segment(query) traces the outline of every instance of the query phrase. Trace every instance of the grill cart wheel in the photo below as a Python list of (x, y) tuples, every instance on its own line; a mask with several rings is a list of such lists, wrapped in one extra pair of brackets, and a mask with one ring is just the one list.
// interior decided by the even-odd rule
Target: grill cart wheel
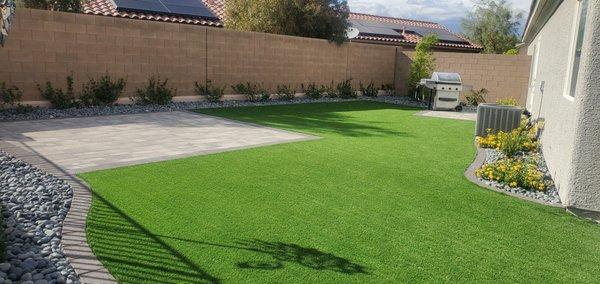
[(460, 105), (458, 106), (454, 109), (458, 112), (462, 112), (463, 111), (463, 107)]

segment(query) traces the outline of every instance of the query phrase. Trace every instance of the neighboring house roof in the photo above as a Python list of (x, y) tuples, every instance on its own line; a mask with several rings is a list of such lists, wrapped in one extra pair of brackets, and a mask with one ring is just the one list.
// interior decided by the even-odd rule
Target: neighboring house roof
[(482, 49), (480, 46), (472, 43), (465, 38), (453, 32), (444, 26), (433, 22), (413, 20), (365, 14), (357, 13), (350, 13), (350, 20), (351, 24), (360, 31), (359, 36), (354, 40), (378, 43), (385, 43), (403, 45), (415, 45), (425, 36), (432, 33), (437, 35), (441, 38), (437, 45), (443, 48), (454, 48), (478, 51)]
[[(360, 31), (359, 36), (352, 40), (363, 42), (383, 44), (389, 44), (409, 46), (414, 46), (420, 41), (422, 37), (430, 33), (438, 34), (442, 39), (438, 44), (439, 48), (444, 48), (477, 51), (481, 50), (481, 47), (471, 43), (461, 36), (454, 33), (447, 28), (437, 23), (396, 18), (379, 16), (357, 13), (350, 13), (350, 23)], [(188, 17), (168, 15), (156, 13), (146, 13), (127, 11), (119, 11), (113, 0), (88, 0), (83, 5), (83, 12), (89, 14), (111, 16), (127, 18), (202, 25), (218, 27), (222, 27), (225, 16), (225, 6), (226, 0), (201, 0), (210, 11), (221, 20), (197, 17)], [(372, 26), (377, 26), (375, 30)]]

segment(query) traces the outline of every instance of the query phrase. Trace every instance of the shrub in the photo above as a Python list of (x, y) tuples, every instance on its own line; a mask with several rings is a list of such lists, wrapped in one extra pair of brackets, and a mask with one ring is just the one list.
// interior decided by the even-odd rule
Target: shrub
[(115, 103), (121, 95), (126, 85), (126, 79), (120, 78), (115, 81), (108, 75), (104, 75), (97, 80), (93, 79), (89, 79), (89, 82), (83, 85), (82, 92), (80, 99), (82, 104), (88, 106), (98, 106), (96, 105), (104, 106), (111, 105)]
[(339, 83), (337, 86), (337, 95), (341, 98), (345, 99), (356, 98), (357, 96), (355, 91), (352, 86), (351, 81), (353, 79), (349, 79)]
[(378, 95), (378, 90), (375, 86), (374, 83), (370, 83), (369, 85), (365, 86), (363, 86), (362, 82), (358, 85), (360, 85), (360, 90), (364, 96), (371, 97), (377, 97)]
[(206, 97), (207, 101), (212, 102), (217, 102), (221, 101), (223, 96), (224, 96), (225, 86), (214, 86), (211, 80), (208, 80), (206, 84), (207, 85), (200, 84), (197, 82), (195, 82), (195, 92), (200, 96)]
[(0, 107), (4, 108), (5, 107), (11, 107), (18, 103), (21, 100), (22, 96), (22, 92), (19, 88), (15, 86), (9, 87), (3, 82), (1, 82), (0, 85)]
[(503, 53), (506, 55), (517, 55), (519, 54), (519, 50), (515, 48), (511, 49), (510, 49)]
[(429, 78), (436, 67), (435, 59), (433, 55), (433, 49), (439, 41), (437, 35), (433, 35), (424, 36), (415, 48), (415, 55), (412, 61), (409, 71), (409, 75), (406, 83), (408, 95), (412, 94), (416, 90), (421, 79), (425, 78)]
[(481, 178), (488, 180), (506, 184), (513, 188), (520, 187), (531, 190), (541, 191), (545, 191), (546, 187), (544, 180), (544, 175), (538, 168), (538, 166), (534, 159), (521, 159), (505, 158), (493, 163), (484, 165), (484, 166), (476, 171), (476, 175)]
[(482, 103), (486, 102), (485, 98), (488, 94), (488, 90), (484, 88), (483, 88), (479, 90), (475, 90), (471, 91), (471, 94), (467, 95), (466, 96), (467, 103), (468, 105), (477, 106)]
[(324, 87), (319, 87), (314, 83), (309, 83), (306, 88), (303, 83), (301, 87), (303, 91), (308, 98), (315, 99), (320, 99), (323, 95), (324, 91)]
[(246, 84), (242, 84), (242, 83), (232, 86), (232, 89), (236, 92), (245, 96), (247, 100), (252, 102), (263, 101), (267, 101), (270, 99), (270, 95), (267, 90), (263, 88), (260, 84), (252, 84), (248, 81)]
[(279, 99), (281, 100), (290, 101), (294, 99), (295, 97), (295, 89), (292, 89), (290, 86), (286, 85), (278, 85), (277, 90), (277, 94)]
[(518, 105), (516, 99), (512, 98), (513, 97), (510, 97), (506, 98), (498, 99), (496, 102), (497, 104), (507, 106), (516, 106)]
[(392, 96), (396, 95), (395, 86), (393, 83), (387, 83), (389, 84), (384, 84), (381, 86), (381, 90), (384, 91), (386, 96)]
[(501, 131), (497, 133), (492, 133), (490, 129), (485, 137), (477, 137), (476, 140), (478, 145), (483, 148), (493, 148), (501, 151), (508, 157), (513, 157), (520, 151), (524, 151), (528, 152), (535, 151), (538, 149), (539, 144), (537, 140), (537, 125), (529, 125), (523, 122), (520, 127), (508, 133)]
[(135, 104), (149, 105), (153, 104), (160, 105), (165, 105), (170, 103), (175, 95), (176, 90), (168, 87), (168, 79), (161, 81), (160, 76), (153, 76), (148, 79), (147, 85), (146, 83), (142, 88), (137, 88), (136, 93), (137, 97), (131, 99)]
[(74, 93), (73, 88), (74, 81), (71, 75), (66, 78), (67, 84), (67, 90), (63, 91), (62, 89), (53, 87), (50, 82), (46, 82), (44, 89), (38, 83), (38, 89), (42, 97), (50, 102), (53, 108), (60, 109), (66, 109), (80, 106), (79, 103), (75, 97)]
[(326, 85), (322, 85), (321, 88), (323, 92), (323, 95), (325, 95), (331, 98), (335, 98), (339, 97), (338, 91), (336, 89), (333, 82), (330, 82), (332, 83), (328, 86)]

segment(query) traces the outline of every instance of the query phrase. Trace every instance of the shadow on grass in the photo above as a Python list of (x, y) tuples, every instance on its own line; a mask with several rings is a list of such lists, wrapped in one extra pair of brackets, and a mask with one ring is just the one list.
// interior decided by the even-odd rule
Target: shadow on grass
[(183, 255), (155, 236), (105, 199), (94, 193), (94, 202), (87, 219), (87, 230), (88, 240), (94, 252), (119, 282), (138, 283), (142, 282), (147, 283), (220, 283), (221, 280), (205, 271)]
[(354, 137), (375, 137), (408, 136), (406, 132), (399, 131), (388, 128), (376, 126), (376, 124), (385, 124), (388, 122), (382, 121), (370, 121), (359, 123), (350, 121), (356, 121), (356, 119), (352, 119), (350, 115), (344, 112), (355, 112), (379, 110), (414, 110), (416, 109), (388, 104), (363, 101), (352, 102), (317, 104), (307, 104), (274, 106), (244, 107), (232, 109), (205, 109), (197, 110), (195, 112), (218, 116), (229, 117), (238, 120), (247, 121), (278, 128), (291, 129), (295, 131), (305, 131), (311, 133), (328, 133), (345, 136)]
[(279, 242), (269, 242), (256, 239), (236, 241), (234, 244), (222, 244), (191, 240), (165, 236), (159, 236), (165, 238), (192, 243), (199, 245), (209, 246), (248, 251), (254, 252), (271, 256), (273, 260), (269, 262), (243, 262), (237, 263), (238, 267), (244, 269), (251, 269), (272, 270), (284, 268), (286, 263), (296, 264), (316, 270), (328, 270), (350, 275), (359, 274), (371, 274), (366, 267), (330, 253), (326, 253), (314, 248), (305, 247), (295, 244)]
[(328, 270), (351, 275), (356, 274), (370, 274), (364, 266), (354, 263), (347, 259), (336, 256), (330, 253), (325, 253), (314, 248), (303, 247), (295, 244), (290, 244), (279, 242), (267, 242), (255, 239), (248, 241), (239, 241), (240, 249), (247, 250), (269, 255), (273, 257), (273, 262), (242, 262), (237, 264), (239, 268), (250, 269), (258, 269), (269, 270), (283, 268), (285, 262), (294, 263), (316, 270)]
[(245, 251), (249, 251), (271, 256), (274, 260), (263, 262), (241, 262), (236, 264), (239, 269), (275, 270), (285, 268), (286, 263), (299, 265), (319, 271), (333, 271), (349, 275), (360, 274), (369, 274), (368, 269), (347, 259), (323, 252), (314, 248), (303, 247), (299, 245), (279, 242), (268, 242), (255, 239), (237, 241), (232, 244), (221, 244), (182, 239), (175, 237), (154, 235), (104, 198), (95, 194), (93, 205), (87, 220), (87, 230), (88, 240), (94, 252), (109, 270), (120, 282), (171, 283), (221, 283), (220, 279), (204, 270), (195, 263), (161, 240), (170, 239), (187, 242), (199, 249), (203, 246), (208, 246)]

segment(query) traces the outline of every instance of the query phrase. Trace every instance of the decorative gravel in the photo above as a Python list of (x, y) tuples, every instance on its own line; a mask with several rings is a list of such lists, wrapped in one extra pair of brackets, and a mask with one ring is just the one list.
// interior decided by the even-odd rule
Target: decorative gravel
[(163, 112), (187, 110), (207, 108), (223, 108), (249, 106), (279, 105), (309, 103), (332, 102), (363, 100), (367, 100), (378, 101), (419, 108), (426, 107), (426, 103), (416, 101), (409, 97), (391, 96), (383, 96), (375, 98), (363, 97), (355, 99), (325, 98), (315, 100), (315, 99), (302, 98), (289, 101), (274, 100), (263, 102), (231, 101), (225, 101), (217, 103), (213, 103), (204, 101), (188, 102), (174, 102), (167, 105), (139, 105), (127, 104), (102, 107), (92, 107), (65, 109), (64, 110), (44, 108), (35, 108), (32, 112), (21, 113), (16, 110), (10, 109), (0, 111), (0, 121), (36, 120), (45, 119), (98, 116), (157, 112)]
[(17, 159), (0, 150), (0, 196), (2, 204), (2, 209), (5, 249), (4, 262), (0, 263), (0, 283), (79, 283), (78, 277), (63, 253), (61, 245), (61, 235), (62, 225), (69, 209), (73, 195), (73, 190), (67, 183), (28, 164)]
[[(535, 156), (540, 171), (544, 174), (544, 178), (547, 188), (545, 192), (534, 191), (521, 188), (522, 187), (513, 188), (505, 184), (494, 181), (490, 181), (485, 179), (479, 178), (480, 181), (488, 185), (508, 192), (515, 193), (519, 195), (539, 200), (549, 204), (562, 204), (557, 189), (549, 172), (542, 154), (540, 154)], [(505, 157), (501, 151), (494, 149), (484, 149), (486, 155), (485, 164), (493, 163)]]

